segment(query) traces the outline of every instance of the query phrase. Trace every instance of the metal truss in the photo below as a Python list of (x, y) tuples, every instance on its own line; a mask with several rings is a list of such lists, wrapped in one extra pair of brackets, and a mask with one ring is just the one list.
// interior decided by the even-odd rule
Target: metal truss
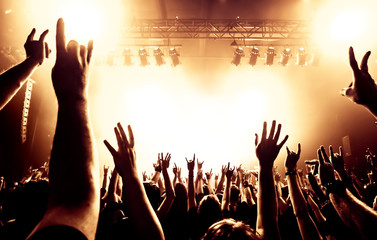
[(178, 19), (156, 20), (144, 20), (134, 20), (128, 26), (124, 26), (124, 39), (156, 40), (185, 39), (205, 39), (228, 40), (241, 40), (247, 42), (251, 41), (250, 45), (254, 42), (258, 45), (266, 45), (269, 43), (279, 43), (287, 45), (297, 45), (307, 43), (310, 39), (310, 34), (308, 25), (306, 21), (292, 20), (260, 20), (238, 19), (231, 20), (227, 19)]

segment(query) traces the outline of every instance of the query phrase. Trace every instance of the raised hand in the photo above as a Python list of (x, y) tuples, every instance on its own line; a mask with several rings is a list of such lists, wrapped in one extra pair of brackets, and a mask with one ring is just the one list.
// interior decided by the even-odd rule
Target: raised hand
[(49, 57), (50, 51), (50, 50), (46, 41), (45, 43), (44, 40), (49, 30), (45, 30), (40, 36), (39, 40), (33, 40), (36, 32), (36, 28), (33, 28), (26, 41), (24, 45), (24, 46), (26, 53), (27, 58), (29, 58), (33, 59), (36, 63), (40, 65), (43, 63), (44, 59)]
[(205, 174), (208, 181), (210, 181), (210, 180), (212, 177), (213, 173), (212, 172), (212, 167), (210, 171), (211, 172), (206, 172)]
[(350, 47), (349, 52), (349, 57), (350, 65), (352, 69), (354, 74), (354, 78), (349, 87), (344, 89), (342, 94), (348, 97), (356, 103), (369, 107), (376, 104), (377, 94), (377, 87), (374, 81), (370, 75), (368, 71), (368, 67), (367, 62), (371, 52), (369, 51), (365, 54), (359, 67), (354, 55), (353, 47)]
[(168, 169), (170, 164), (171, 154), (169, 153), (166, 154), (164, 159), (163, 154), (163, 153), (160, 154), (159, 152), (158, 157), (159, 161), (162, 166), (162, 169)]
[(256, 138), (255, 137), (256, 154), (259, 160), (260, 166), (263, 167), (267, 167), (272, 169), (273, 165), (274, 162), (281, 148), (287, 140), (288, 139), (288, 135), (286, 135), (284, 139), (278, 144), (277, 142), (279, 138), (281, 129), (281, 124), (278, 124), (278, 128), (275, 134), (276, 121), (274, 120), (271, 127), (269, 135), (267, 139), (267, 124), (268, 123), (264, 122), (261, 140), (259, 143), (258, 134), (255, 134)]
[(128, 177), (137, 177), (136, 159), (136, 155), (134, 147), (134, 138), (132, 130), (130, 125), (128, 125), (128, 133), (129, 137), (128, 139), (121, 124), (119, 122), (114, 129), (118, 145), (118, 149), (117, 151), (109, 144), (107, 140), (104, 140), (104, 143), (112, 155), (114, 160), (115, 166), (118, 172), (123, 178)]
[(330, 152), (330, 156), (331, 162), (334, 168), (337, 172), (341, 174), (345, 172), (345, 168), (343, 156), (343, 150), (341, 146), (339, 148), (339, 153), (334, 153), (333, 150), (332, 146), (329, 147)]
[(172, 169), (174, 175), (177, 175), (178, 169), (177, 165), (176, 164), (175, 162), (174, 165)]
[(195, 167), (195, 153), (192, 160), (188, 160), (186, 157), (187, 167), (189, 171), (193, 171)]
[(228, 165), (226, 169), (226, 174), (225, 174), (227, 178), (228, 179), (232, 179), (235, 168), (236, 167), (230, 168), (230, 162), (228, 162)]
[(297, 161), (299, 160), (301, 151), (301, 146), (299, 142), (298, 146), (298, 150), (297, 153), (293, 151), (290, 151), (288, 147), (286, 147), (287, 151), (287, 156), (285, 162), (285, 167), (287, 172), (295, 171), (296, 169)]
[(106, 176), (107, 175), (109, 170), (109, 166), (106, 167), (104, 164), (103, 168), (104, 166), (104, 175)]
[(335, 180), (334, 169), (329, 159), (323, 146), (321, 146), (318, 150), (317, 152), (319, 160), (319, 173), (320, 179), (322, 186), (327, 186), (325, 185), (332, 182)]
[(197, 161), (198, 171), (201, 170), (204, 162), (205, 161), (199, 162), (198, 158)]
[(88, 83), (87, 79), (88, 71), (93, 49), (93, 41), (89, 41), (87, 47), (78, 44), (76, 41), (72, 40), (66, 46), (65, 32), (65, 28), (63, 19), (59, 19), (57, 25), (56, 41), (57, 53), (57, 59), (52, 71), (52, 78), (55, 91), (59, 103), (63, 103), (67, 101), (76, 101), (80, 102), (87, 97), (87, 87)]

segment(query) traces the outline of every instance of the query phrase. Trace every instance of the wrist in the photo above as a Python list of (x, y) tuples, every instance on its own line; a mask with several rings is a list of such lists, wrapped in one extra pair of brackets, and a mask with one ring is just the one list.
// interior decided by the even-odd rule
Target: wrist
[(293, 176), (297, 175), (297, 173), (296, 169), (288, 170), (287, 168), (285, 174), (287, 176)]

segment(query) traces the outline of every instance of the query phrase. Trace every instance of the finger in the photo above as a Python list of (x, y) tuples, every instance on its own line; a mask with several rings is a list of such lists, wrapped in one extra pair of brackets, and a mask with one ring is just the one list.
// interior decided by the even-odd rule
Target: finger
[(80, 46), (80, 61), (84, 67), (86, 64), (86, 59), (87, 51), (85, 46), (81, 45)]
[(118, 128), (124, 143), (127, 148), (131, 147), (130, 146), (128, 139), (122, 126), (120, 122), (118, 122), (117, 125)]
[(57, 54), (58, 56), (61, 54), (65, 53), (66, 49), (65, 29), (65, 27), (64, 22), (62, 18), (60, 18), (57, 23), (56, 38), (56, 42)]
[(160, 153), (158, 153), (158, 162), (161, 158)]
[(331, 144), (329, 147), (329, 150), (331, 159), (334, 159), (334, 154), (333, 149)]
[(34, 27), (31, 32), (28, 36), (27, 38), (27, 42), (33, 41), (34, 36), (36, 32), (36, 30)]
[(287, 154), (288, 155), (290, 155), (290, 151), (288, 147), (289, 146), (286, 146)]
[(270, 133), (268, 139), (271, 139), (272, 141), (275, 131), (276, 126), (276, 122), (274, 119), (272, 122), (271, 130), (270, 128)]
[(259, 145), (258, 144), (258, 134), (255, 133), (255, 146)]
[(320, 165), (323, 165), (324, 163), (324, 161), (320, 147), (317, 151), (317, 153)]
[(110, 144), (107, 140), (104, 140), (104, 143), (108, 150), (109, 150), (113, 157), (115, 156), (117, 152), (116, 151)]
[(129, 142), (130, 147), (133, 148), (135, 144), (134, 137), (132, 129), (130, 125), (128, 125)]
[(230, 170), (230, 162), (228, 162), (228, 164), (227, 169)]
[(262, 142), (265, 138), (266, 140), (267, 130), (267, 122), (264, 122), (263, 127), (262, 135), (261, 140)]
[(49, 58), (49, 54), (51, 53), (51, 50), (50, 50), (47, 42), (44, 43), (45, 49), (45, 57), (48, 58)]
[(193, 156), (193, 160), (195, 163), (195, 152)]
[(185, 158), (187, 163), (188, 163), (188, 161), (187, 157)]
[(70, 60), (75, 60), (75, 61), (77, 60), (78, 62), (79, 56), (79, 45), (77, 41), (73, 40), (72, 40), (68, 43), (67, 47), (67, 51), (68, 55), (73, 59)]
[(367, 63), (370, 55), (371, 53), (369, 50), (364, 56), (361, 63), (360, 67), (361, 71), (367, 73), (368, 71), (368, 67)]
[(123, 142), (120, 132), (119, 134), (119, 129), (116, 127), (114, 127), (114, 130), (116, 137), (118, 145), (118, 148), (119, 150), (124, 148), (123, 143)]
[(50, 30), (46, 30), (40, 35), (39, 42), (44, 42), (45, 38), (49, 31)]
[(340, 157), (343, 157), (343, 149), (341, 145), (339, 148), (339, 151)]
[(276, 145), (279, 147), (279, 150), (286, 142), (289, 136), (287, 135), (286, 135), (283, 140), (282, 140), (280, 144)]
[(275, 136), (273, 140), (276, 142), (278, 141), (280, 134), (282, 125), (280, 124), (278, 124), (278, 126)]
[(324, 148), (324, 146), (321, 146), (321, 151), (325, 162), (326, 161), (328, 163), (330, 163), (330, 161)]
[(300, 156), (301, 150), (301, 145), (302, 144), (298, 143), (298, 148), (297, 155)]
[(352, 69), (354, 72), (358, 72), (359, 71), (358, 64), (355, 58), (354, 52), (352, 47), (350, 47), (349, 50), (349, 57), (350, 65)]
[(91, 60), (92, 56), (93, 46), (93, 40), (91, 40), (88, 42), (87, 49), (87, 53), (88, 51), (87, 56), (87, 63), (89, 64)]

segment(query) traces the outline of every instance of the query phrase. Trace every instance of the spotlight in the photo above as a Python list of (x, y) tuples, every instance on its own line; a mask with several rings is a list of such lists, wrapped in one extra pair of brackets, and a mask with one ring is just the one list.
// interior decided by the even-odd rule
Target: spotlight
[(260, 56), (259, 51), (259, 49), (254, 47), (253, 48), (252, 50), (251, 48), (250, 54), (250, 58), (249, 63), (251, 66), (255, 66), (257, 62), (257, 58)]
[(306, 61), (306, 57), (307, 53), (306, 55), (305, 50), (304, 48), (300, 48), (297, 54), (297, 65), (302, 66), (307, 65)]
[(284, 66), (286, 66), (288, 63), (289, 58), (292, 56), (291, 51), (289, 48), (287, 48), (281, 53), (281, 57), (279, 63)]
[(161, 66), (161, 65), (165, 64), (165, 62), (163, 58), (164, 55), (160, 48), (155, 48), (153, 52), (154, 57), (155, 55), (156, 64), (157, 66)]
[(236, 48), (234, 52), (234, 56), (232, 61), (231, 63), (237, 66), (239, 65), (242, 57), (245, 56), (243, 49), (241, 47), (237, 47), (239, 48)]
[(125, 66), (129, 66), (133, 65), (131, 57), (132, 57), (132, 54), (130, 49), (129, 48), (125, 48), (123, 52), (124, 60), (124, 64)]
[(140, 64), (142, 66), (146, 66), (150, 64), (148, 61), (147, 56), (148, 56), (147, 52), (144, 48), (140, 48), (139, 50)]
[(170, 48), (169, 53), (170, 56), (172, 61), (172, 65), (175, 67), (180, 64), (180, 62), (178, 57), (180, 56), (178, 52), (177, 52), (175, 48)]
[(276, 57), (275, 50), (273, 47), (269, 47), (267, 50), (265, 61), (265, 65), (269, 65), (269, 66), (273, 65), (274, 57), (275, 55)]

